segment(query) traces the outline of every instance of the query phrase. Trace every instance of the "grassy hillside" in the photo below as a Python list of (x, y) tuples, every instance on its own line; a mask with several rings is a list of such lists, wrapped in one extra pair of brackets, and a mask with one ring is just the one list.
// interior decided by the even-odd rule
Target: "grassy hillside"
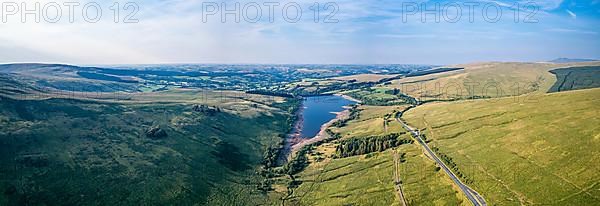
[(262, 178), (256, 174), (267, 146), (277, 146), (281, 140), (280, 136), (288, 131), (292, 117), (288, 111), (293, 105), (284, 103), (282, 99), (264, 98), (258, 95), (243, 96), (228, 92), (202, 92), (191, 90), (173, 91), (140, 95), (128, 100), (58, 99), (44, 97), (34, 100), (18, 99), (19, 95), (3, 96), (0, 100), (0, 179), (0, 205), (14, 205), (18, 204), (49, 205), (67, 204), (74, 205), (128, 205), (161, 204), (204, 205), (261, 204), (267, 201), (268, 197), (256, 189)]
[(485, 197), (489, 204), (508, 205), (533, 204), (556, 205), (595, 205), (600, 199), (600, 176), (596, 175), (600, 172), (600, 130), (600, 119), (598, 115), (600, 108), (600, 89), (590, 89), (557, 93), (535, 95), (530, 98), (509, 98), (425, 104), (410, 111), (403, 116), (410, 124), (424, 130), (431, 146), (439, 148), (439, 152), (451, 158), (465, 176), (474, 181), (470, 185)]
[[(411, 95), (420, 95), (443, 100), (486, 99), (437, 103), (428, 103), (409, 111), (404, 118), (414, 125), (422, 129), (432, 148), (446, 161), (457, 165), (463, 180), (481, 194), (490, 205), (548, 204), (555, 205), (573, 204), (588, 205), (598, 200), (597, 192), (599, 179), (593, 175), (599, 171), (597, 158), (600, 142), (595, 141), (600, 131), (599, 120), (595, 115), (599, 108), (599, 90), (588, 90), (558, 94), (544, 94), (555, 84), (557, 76), (551, 70), (565, 65), (537, 63), (484, 63), (468, 65), (462, 70), (401, 79), (395, 83), (421, 85), (446, 83), (455, 86), (456, 96), (448, 95), (449, 87), (430, 97), (433, 91), (421, 86), (426, 91), (408, 90)], [(340, 127), (330, 127), (331, 131), (340, 134), (341, 139), (318, 147), (309, 154), (310, 165), (295, 177), (301, 183), (290, 197), (291, 202), (307, 205), (377, 204), (382, 205), (400, 204), (398, 197), (392, 199), (388, 193), (394, 193), (394, 185), (381, 180), (394, 178), (394, 159), (392, 150), (342, 158), (330, 158), (343, 141), (380, 135), (404, 130), (389, 115), (402, 110), (408, 106), (364, 106), (357, 107), (358, 115)], [(448, 178), (430, 159), (423, 154), (418, 145), (401, 145), (397, 149), (403, 156), (399, 174), (405, 198), (412, 205), (468, 205), (469, 203)], [(393, 89), (406, 89), (394, 84), (383, 84), (364, 91), (365, 95), (378, 95)], [(494, 84), (501, 92), (518, 86), (513, 93), (502, 92), (493, 96), (477, 89), (488, 88), (487, 84)], [(590, 69), (572, 68), (569, 72), (580, 74), (570, 77), (584, 77)], [(585, 88), (574, 86), (575, 90)], [(578, 82), (578, 78), (569, 81)]]
[[(392, 149), (383, 152), (338, 159), (327, 159), (320, 162), (313, 162), (306, 170), (299, 174), (299, 179), (303, 182), (295, 191), (289, 202), (301, 205), (345, 205), (349, 204), (360, 205), (402, 205), (394, 187), (394, 163)], [(398, 153), (404, 154), (402, 162), (398, 163), (398, 171), (406, 200), (409, 205), (468, 205), (463, 195), (453, 188), (452, 183), (443, 172), (436, 170), (435, 164), (424, 156), (417, 145), (403, 145), (397, 148)], [(329, 145), (327, 145), (317, 152), (326, 153)]]
[[(597, 117), (600, 89), (554, 94), (545, 94), (556, 82), (557, 76), (550, 70), (568, 65), (537, 63), (482, 63), (465, 65), (465, 70), (461, 70), (401, 79), (392, 84), (384, 84), (362, 91), (365, 95), (379, 95), (393, 89), (403, 89), (407, 85), (448, 84), (454, 86), (455, 96), (448, 95), (451, 87), (437, 91), (422, 87), (407, 92), (424, 100), (438, 99), (445, 100), (464, 100), (444, 103), (427, 103), (409, 111), (404, 117), (411, 124), (423, 130), (429, 144), (444, 161), (456, 164), (462, 180), (482, 195), (490, 205), (522, 205), (539, 204), (562, 205), (568, 204), (591, 205), (599, 199), (598, 192), (600, 179), (592, 174), (600, 173), (598, 154), (600, 142), (596, 141), (600, 132), (600, 121)], [(389, 193), (395, 194), (394, 184), (383, 180), (394, 179), (395, 162), (393, 150), (333, 159), (336, 150), (344, 141), (402, 131), (400, 125), (387, 115), (402, 110), (408, 106), (364, 106), (357, 107), (358, 115), (339, 127), (330, 127), (331, 131), (340, 134), (341, 139), (318, 147), (308, 154), (309, 166), (294, 178), (301, 183), (288, 201), (303, 205), (327, 205), (362, 204), (395, 205), (400, 204), (399, 196), (392, 197)], [(410, 144), (397, 147), (398, 153), (403, 154), (398, 173), (401, 179), (405, 198), (410, 205), (470, 205), (465, 197), (439, 168), (423, 153), (418, 145)], [(579, 74), (562, 79), (576, 83), (592, 69), (573, 68), (566, 72)], [(480, 90), (493, 83), (501, 93), (491, 96)], [(572, 83), (574, 89), (584, 89)], [(503, 92), (512, 90), (516, 84), (513, 93)]]
[(358, 107), (359, 112), (358, 118), (348, 121), (347, 125), (343, 127), (332, 127), (331, 130), (342, 135), (343, 138), (357, 137), (359, 136), (363, 137), (377, 135), (382, 135), (394, 132), (403, 131), (400, 124), (392, 118), (393, 111), (401, 111), (408, 106), (363, 106)]
[[(462, 100), (443, 102), (428, 102), (408, 111), (403, 117), (410, 124), (421, 129), (430, 145), (443, 160), (456, 165), (455, 172), (460, 171), (462, 180), (482, 195), (490, 205), (592, 205), (600, 200), (600, 158), (600, 121), (599, 117), (600, 89), (587, 89), (597, 84), (580, 84), (597, 73), (598, 62), (561, 64), (539, 63), (481, 63), (457, 66), (466, 69), (403, 78), (392, 82), (367, 83), (386, 76), (368, 75), (347, 76), (345, 80), (311, 79), (286, 85), (288, 90), (341, 92), (362, 100), (364, 104), (352, 109), (348, 119), (334, 122), (327, 133), (334, 138), (300, 149), (289, 164), (281, 166), (271, 164), (284, 135), (291, 127), (298, 100), (232, 91), (191, 89), (149, 84), (145, 92), (127, 93), (130, 89), (117, 87), (122, 84), (133, 85), (130, 78), (94, 75), (83, 81), (71, 67), (30, 67), (40, 74), (22, 75), (15, 68), (5, 66), (0, 77), (0, 198), (0, 205), (46, 204), (99, 205), (179, 204), (184, 205), (267, 205), (284, 203), (288, 205), (401, 205), (401, 200), (395, 187), (401, 185), (405, 200), (411, 205), (468, 205), (466, 198), (432, 160), (423, 154), (420, 146), (410, 142), (411, 137), (394, 118), (395, 112), (402, 111), (415, 101), (406, 94), (425, 100)], [(96, 88), (84, 89), (98, 82), (108, 89)], [(547, 91), (562, 90), (585, 89), (548, 94)], [(61, 90), (64, 85), (79, 89)]]
[(393, 81), (392, 84), (380, 86), (387, 89), (395, 88), (398, 89), (403, 93), (419, 99), (423, 101), (432, 100), (468, 99), (493, 98), (526, 94), (538, 94), (547, 92), (557, 80), (556, 76), (548, 71), (559, 68), (579, 66), (599, 66), (600, 62), (573, 63), (565, 64), (537, 63), (510, 63), (498, 62), (494, 63), (476, 63), (456, 66), (466, 69), (461, 70), (415, 77), (411, 77)]
[[(349, 121), (342, 127), (330, 127), (332, 131), (341, 135), (341, 139), (318, 146), (307, 155), (309, 164), (307, 168), (295, 176), (296, 181), (301, 182), (286, 201), (293, 205), (402, 205), (394, 186), (395, 182), (394, 174), (396, 169), (404, 191), (406, 201), (412, 205), (463, 205), (464, 197), (453, 188), (451, 181), (444, 173), (436, 169), (435, 163), (424, 156), (417, 144), (406, 144), (380, 152), (376, 152), (342, 158), (333, 158), (337, 146), (346, 140), (355, 139), (366, 139), (373, 136), (380, 136), (392, 133), (401, 133), (400, 139), (410, 139), (409, 134), (392, 118), (391, 114), (402, 110), (407, 106), (360, 106), (357, 118)], [(394, 161), (394, 150), (401, 156), (398, 160)], [(391, 116), (386, 120), (384, 118), (387, 114)], [(383, 126), (387, 120), (387, 127)]]
[(406, 153), (405, 162), (401, 163), (399, 169), (399, 174), (406, 200), (409, 205), (470, 205), (466, 198), (453, 184), (446, 174), (439, 170), (433, 161), (424, 155), (422, 151), (418, 145), (414, 144), (410, 145), (404, 145), (398, 148), (398, 151)]
[(399, 201), (395, 197), (393, 181), (393, 161), (390, 150), (385, 152), (367, 156), (357, 156), (340, 159), (330, 160), (320, 163), (314, 163), (299, 175), (299, 179), (303, 182), (295, 191), (290, 201), (292, 204), (297, 203), (301, 205), (342, 205), (346, 204), (369, 205), (398, 205)]
[(344, 76), (332, 78), (332, 79), (348, 81), (365, 82), (376, 82), (383, 79), (388, 78), (394, 77), (397, 75), (391, 75), (371, 74), (360, 74), (358, 75)]

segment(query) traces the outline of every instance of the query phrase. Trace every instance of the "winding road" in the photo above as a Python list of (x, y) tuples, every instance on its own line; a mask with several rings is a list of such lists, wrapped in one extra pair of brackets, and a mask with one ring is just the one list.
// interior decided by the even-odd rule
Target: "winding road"
[(419, 143), (425, 150), (430, 157), (437, 163), (452, 180), (461, 190), (472, 204), (476, 206), (487, 206), (487, 204), (482, 196), (474, 190), (469, 187), (462, 182), (460, 180), (437, 156), (429, 147), (425, 141), (421, 137), (419, 131), (411, 127), (399, 118), (403, 112), (399, 112), (397, 116), (396, 115), (396, 120), (401, 123), (404, 128), (411, 133), (411, 134)]

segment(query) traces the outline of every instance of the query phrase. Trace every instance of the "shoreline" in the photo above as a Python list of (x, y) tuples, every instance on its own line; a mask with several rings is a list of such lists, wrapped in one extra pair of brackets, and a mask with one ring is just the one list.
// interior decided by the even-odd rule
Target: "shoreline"
[(283, 146), (280, 150), (277, 159), (276, 165), (280, 166), (283, 165), (288, 162), (291, 153), (292, 154), (293, 153), (292, 149), (295, 141), (298, 141), (298, 139), (302, 139), (300, 137), (304, 121), (303, 114), (304, 109), (304, 105), (303, 101), (300, 105), (299, 109), (297, 110), (295, 115), (296, 119), (293, 125), (293, 128), (290, 133), (285, 135), (285, 140), (284, 138)]
[[(303, 116), (304, 104), (302, 103), (296, 114), (297, 119), (294, 124), (294, 128), (291, 133), (286, 135), (286, 139), (284, 141), (284, 146), (280, 151), (277, 163), (280, 166), (288, 162), (291, 157), (301, 148), (306, 145), (326, 139), (331, 137), (325, 131), (335, 122), (349, 117), (350, 111), (350, 105), (343, 106), (344, 110), (339, 112), (335, 112), (336, 117), (322, 125), (318, 133), (314, 137), (310, 138), (300, 138), (304, 120)], [(349, 96), (342, 94), (332, 94), (338, 96), (356, 103), (356, 104), (360, 104), (362, 102)]]
[(341, 120), (348, 117), (350, 113), (350, 107), (346, 106), (343, 107), (346, 109), (340, 112), (337, 112), (336, 117), (321, 126), (319, 133), (313, 137), (311, 138), (304, 138), (304, 140), (296, 144), (292, 145), (290, 154), (293, 154), (303, 147), (303, 146), (323, 140), (330, 138), (326, 131), (333, 123), (339, 120)]
[(354, 102), (358, 104), (360, 104), (363, 102), (359, 100), (345, 94), (341, 94), (337, 93), (333, 95), (339, 96), (346, 99)]

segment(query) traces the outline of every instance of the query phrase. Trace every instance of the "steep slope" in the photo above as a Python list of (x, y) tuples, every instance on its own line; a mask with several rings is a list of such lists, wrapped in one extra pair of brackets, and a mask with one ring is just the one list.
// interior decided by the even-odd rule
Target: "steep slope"
[(152, 97), (140, 96), (134, 101), (99, 102), (94, 100), (62, 99), (20, 100), (5, 96), (0, 101), (0, 193), (0, 205), (30, 204), (37, 205), (57, 205), (61, 204), (80, 205), (124, 205), (163, 204), (202, 205), (263, 204), (269, 200), (256, 189), (262, 178), (256, 174), (262, 161), (262, 155), (267, 147), (279, 144), (281, 140), (280, 136), (289, 130), (291, 116), (286, 112), (287, 104), (265, 101), (257, 95), (244, 97), (206, 94), (211, 96), (200, 98), (204, 93), (187, 90), (148, 94)]
[(505, 205), (534, 204), (565, 205), (592, 205), (600, 199), (600, 179), (598, 175), (600, 162), (600, 119), (598, 115), (600, 108), (600, 88), (548, 94), (534, 95), (527, 99), (514, 97), (497, 99), (453, 102), (449, 103), (434, 103), (420, 106), (406, 113), (403, 118), (423, 131), (431, 147), (435, 147), (439, 153), (446, 156), (446, 160), (455, 163), (462, 173), (473, 181), (472, 186), (483, 195), (489, 203)]

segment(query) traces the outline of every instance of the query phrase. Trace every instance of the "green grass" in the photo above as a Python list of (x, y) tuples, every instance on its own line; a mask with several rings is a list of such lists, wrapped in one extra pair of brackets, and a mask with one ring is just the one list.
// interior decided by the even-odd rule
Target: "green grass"
[[(280, 136), (289, 130), (291, 115), (286, 111), (289, 105), (256, 95), (239, 98), (228, 93), (222, 98), (209, 97), (203, 100), (193, 91), (173, 91), (136, 96), (133, 100), (112, 102), (72, 99), (15, 100), (4, 96), (0, 101), (0, 183), (0, 205), (28, 204), (39, 205), (69, 204), (74, 205), (131, 205), (158, 204), (205, 205), (264, 204), (272, 198), (257, 191), (256, 187), (262, 178), (256, 174), (266, 147), (280, 143)], [(224, 111), (212, 115), (193, 111), (193, 105), (201, 103), (219, 107)], [(145, 130), (157, 124), (167, 132), (167, 137), (155, 139), (144, 136)]]
[(384, 115), (391, 114), (395, 111), (401, 111), (407, 106), (366, 106), (364, 105), (359, 107), (360, 111), (360, 118), (348, 122), (346, 126), (340, 128), (332, 127), (332, 131), (342, 134), (342, 138), (375, 136), (398, 132), (404, 131), (401, 127), (401, 125), (392, 118), (387, 118), (387, 131), (384, 125)]
[[(310, 165), (295, 177), (302, 182), (294, 191), (287, 201), (293, 204), (306, 205), (402, 205), (394, 187), (394, 163), (391, 149), (381, 152), (335, 159), (330, 158), (339, 142), (335, 141), (317, 147), (309, 156)], [(399, 174), (403, 185), (406, 198), (411, 205), (462, 205), (465, 198), (453, 188), (451, 180), (442, 172), (435, 170), (435, 163), (426, 157), (415, 143), (397, 147), (398, 153), (406, 153), (405, 161), (399, 165)], [(361, 106), (360, 118), (350, 121), (346, 126), (339, 128), (331, 128), (336, 132), (340, 132), (343, 138), (356, 138), (387, 134), (383, 128), (383, 115), (403, 110), (404, 106)], [(390, 121), (387, 133), (395, 133), (404, 131), (397, 121)], [(411, 138), (407, 132), (405, 138)]]
[(386, 89), (398, 88), (403, 93), (419, 99), (422, 101), (433, 100), (470, 99), (483, 98), (494, 98), (528, 94), (539, 94), (546, 93), (557, 80), (556, 76), (548, 71), (559, 68), (579, 66), (598, 66), (599, 62), (561, 64), (539, 63), (523, 63), (494, 62), (490, 63), (478, 63), (456, 66), (466, 68), (462, 70), (395, 80), (389, 85), (380, 86)]
[[(336, 159), (332, 158), (337, 141), (322, 144), (308, 154), (309, 166), (294, 177), (302, 183), (286, 198), (286, 187), (291, 178), (282, 175), (273, 177), (273, 191), (265, 194), (256, 189), (264, 179), (257, 172), (266, 148), (280, 143), (279, 135), (287, 132), (293, 119), (291, 109), (295, 105), (280, 98), (246, 94), (233, 91), (206, 91), (191, 89), (171, 89), (167, 91), (151, 92), (155, 88), (151, 85), (139, 93), (117, 100), (111, 98), (114, 93), (103, 93), (98, 97), (90, 97), (81, 92), (62, 94), (45, 94), (21, 80), (0, 75), (0, 205), (32, 204), (111, 205), (169, 204), (194, 205), (259, 205), (280, 204), (283, 196), (287, 205), (399, 205), (400, 201), (394, 189), (394, 163), (392, 150)], [(522, 96), (483, 100), (425, 104), (408, 112), (404, 117), (411, 124), (423, 129), (431, 145), (453, 159), (462, 173), (474, 183), (468, 184), (482, 194), (490, 205), (591, 205), (600, 201), (600, 148), (599, 89), (543, 94), (555, 84), (557, 77), (548, 71), (555, 68), (587, 65), (579, 64), (503, 63), (464, 64), (465, 70), (401, 79), (392, 84), (350, 91), (356, 97), (372, 104), (402, 104), (402, 98), (389, 92), (397, 87), (404, 93), (426, 99), (464, 99), (465, 95), (476, 95), (484, 98), (528, 94)], [(446, 175), (437, 169), (433, 161), (424, 155), (417, 143), (396, 147), (398, 152), (406, 154), (399, 173), (406, 198), (411, 205), (469, 205), (467, 201)], [(406, 105), (393, 106), (361, 106), (360, 118), (348, 122), (344, 127), (330, 129), (342, 135), (342, 139), (375, 136), (405, 131), (392, 117), (385, 122), (384, 116), (404, 109)], [(59, 79), (36, 82), (46, 86), (87, 91), (114, 91), (133, 90), (117, 84), (96, 85)], [(337, 84), (342, 81), (315, 79), (288, 85), (309, 87), (308, 91)], [(169, 137), (157, 139), (147, 138), (143, 133), (155, 124), (164, 129)], [(220, 107), (224, 111), (212, 115), (196, 112), (191, 109), (197, 104)], [(488, 83), (496, 83), (502, 94), (487, 93), (493, 90), (483, 90)], [(443, 89), (458, 85), (459, 94), (448, 93)], [(447, 87), (438, 91), (433, 86), (437, 83)], [(425, 88), (410, 90), (423, 82)], [(514, 92), (515, 82), (522, 88)], [(25, 93), (36, 93), (24, 99)], [(473, 91), (467, 86), (476, 83)], [(574, 84), (573, 88), (584, 88)]]
[[(594, 157), (600, 156), (600, 120), (597, 114), (600, 108), (600, 90), (588, 90), (549, 95), (544, 93), (554, 84), (556, 77), (548, 71), (560, 65), (531, 63), (487, 63), (466, 65), (466, 70), (398, 80), (409, 84), (436, 83), (459, 85), (463, 95), (454, 96), (441, 93), (417, 91), (408, 94), (439, 97), (447, 99), (477, 96), (481, 98), (504, 97), (504, 98), (426, 104), (409, 111), (404, 118), (424, 131), (430, 143), (456, 162), (460, 171), (470, 180), (468, 184), (483, 195), (489, 205), (530, 205), (534, 204), (553, 205), (592, 205), (599, 200), (600, 177), (594, 174), (600, 173), (600, 159)], [(303, 182), (294, 192), (290, 201), (304, 205), (392, 205), (399, 204), (399, 199), (369, 191), (384, 191), (394, 194), (393, 185), (382, 184), (376, 177), (393, 178), (393, 163), (391, 151), (338, 159), (327, 158), (337, 145), (337, 141), (318, 147), (308, 168), (295, 177)], [(398, 151), (406, 154), (406, 161), (400, 165), (400, 175), (406, 199), (412, 205), (471, 205), (446, 175), (437, 169), (434, 163), (424, 155), (417, 144), (398, 146)], [(345, 127), (331, 129), (345, 138), (353, 138), (385, 134), (383, 115), (403, 108), (376, 106), (361, 106), (362, 111), (359, 119), (349, 121)], [(397, 85), (386, 85), (367, 90), (356, 90), (353, 94), (359, 97), (388, 101), (384, 93)], [(487, 95), (482, 87), (491, 82), (496, 83), (502, 94)], [(389, 122), (388, 132), (403, 130), (394, 122)], [(466, 85), (474, 82), (479, 84), (473, 90)], [(516, 83), (522, 87), (517, 91), (512, 90)]]
[[(393, 159), (389, 150), (382, 153), (378, 153), (368, 158), (364, 155), (332, 160), (331, 156), (335, 151), (335, 143), (329, 143), (318, 147), (309, 157), (310, 165), (304, 171), (297, 175), (302, 183), (294, 192), (290, 202), (303, 205), (340, 205), (353, 203), (361, 205), (390, 205), (399, 203), (395, 196), (393, 181)], [(380, 106), (360, 106), (360, 118), (348, 122), (346, 126), (339, 128), (332, 127), (331, 129), (342, 134), (343, 138), (359, 137), (385, 134), (383, 123), (383, 116), (401, 108), (393, 106), (384, 107)], [(388, 133), (403, 131), (400, 127), (389, 127)], [(317, 157), (325, 159), (321, 161), (316, 161)]]
[(391, 94), (391, 89), (384, 88), (378, 87), (374, 87), (372, 88), (361, 89), (345, 92), (345, 94), (359, 100), (366, 105), (377, 105), (384, 106), (395, 105), (399, 105), (406, 104), (404, 100), (398, 95)]
[(404, 117), (409, 123), (419, 128), (424, 129), (428, 139), (433, 141), (429, 144), (438, 147), (440, 151), (451, 157), (465, 175), (474, 181), (473, 188), (482, 194), (490, 204), (507, 205), (533, 204), (556, 205), (595, 205), (600, 199), (599, 185), (600, 159), (600, 118), (597, 113), (600, 109), (600, 89), (590, 89), (549, 94), (534, 95), (529, 98), (513, 97), (498, 99), (426, 104), (409, 111)]
[[(308, 168), (298, 175), (296, 179), (302, 181), (301, 185), (296, 189), (288, 201), (293, 204), (306, 205), (402, 205), (394, 188), (394, 171), (392, 150), (370, 154), (338, 159), (326, 159), (320, 162), (313, 161)], [(469, 205), (464, 196), (455, 189), (450, 179), (442, 171), (437, 171), (434, 162), (424, 156), (418, 145), (410, 144), (397, 147), (398, 153), (406, 153), (405, 161), (399, 164), (399, 174), (406, 200), (411, 205)], [(326, 144), (316, 151), (326, 154), (332, 144)], [(310, 155), (310, 159), (315, 159), (316, 155)]]
[(399, 203), (395, 195), (393, 180), (393, 162), (391, 151), (387, 151), (382, 153), (377, 153), (368, 158), (364, 155), (332, 160), (324, 164), (313, 164), (299, 175), (299, 179), (303, 182), (295, 191), (290, 202), (305, 205), (343, 205), (347, 204), (364, 205), (398, 205)]
[(409, 205), (470, 205), (465, 196), (456, 189), (452, 182), (444, 172), (440, 170), (436, 170), (436, 165), (432, 160), (425, 156), (419, 146), (415, 144), (410, 145), (404, 145), (398, 148), (399, 151), (406, 153), (406, 161), (400, 164), (399, 173), (406, 200)]
[(365, 82), (376, 82), (381, 80), (387, 78), (395, 77), (397, 75), (390, 75), (372, 74), (360, 74), (356, 75), (345, 76), (337, 77), (331, 79), (348, 81)]

